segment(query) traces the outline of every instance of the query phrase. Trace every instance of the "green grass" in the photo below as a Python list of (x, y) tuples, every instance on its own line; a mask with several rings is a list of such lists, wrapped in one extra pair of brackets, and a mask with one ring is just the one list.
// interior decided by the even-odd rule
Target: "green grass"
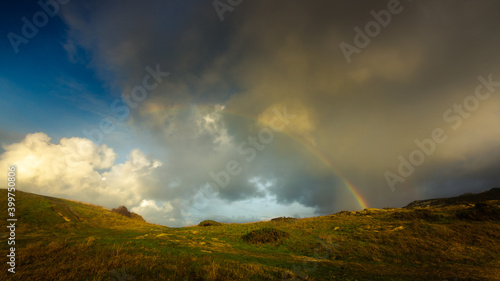
[[(327, 216), (302, 219), (285, 219), (247, 224), (223, 224), (207, 227), (201, 226), (170, 228), (125, 217), (98, 206), (17, 191), (16, 196), (16, 212), (18, 219), (16, 231), (16, 274), (7, 274), (6, 263), (0, 275), (0, 280), (133, 280), (173, 280), (445, 280), (500, 280), (500, 221), (496, 216), (500, 201), (484, 201), (485, 205), (464, 204), (396, 209), (369, 209), (357, 212), (343, 212)], [(6, 189), (0, 191), (0, 211), (6, 220)], [(7, 255), (6, 230), (3, 226), (0, 251), (5, 260)], [(253, 239), (264, 243), (248, 243)]]

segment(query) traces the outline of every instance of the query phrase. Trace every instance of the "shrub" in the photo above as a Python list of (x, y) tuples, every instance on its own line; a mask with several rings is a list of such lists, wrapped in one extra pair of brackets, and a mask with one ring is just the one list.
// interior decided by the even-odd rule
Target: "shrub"
[(285, 222), (297, 220), (295, 218), (289, 217), (278, 217), (276, 218), (271, 219), (272, 222)]
[(132, 217), (132, 215), (125, 206), (122, 205), (117, 208), (113, 208), (111, 211), (122, 215), (130, 218)]
[(335, 214), (335, 215), (344, 216), (349, 216), (353, 214), (355, 212), (347, 211), (343, 210), (345, 211), (341, 211)]
[(205, 220), (201, 222), (200, 221), (199, 226), (219, 226), (223, 224), (212, 220)]
[(268, 228), (263, 228), (252, 231), (242, 236), (242, 239), (247, 242), (255, 244), (264, 243), (274, 242), (279, 241), (290, 236), (289, 233), (274, 228), (270, 228), (266, 227)]
[(124, 206), (122, 205), (117, 208), (113, 208), (111, 211), (127, 217), (133, 219), (143, 221), (145, 222), (144, 218), (140, 215), (133, 212), (128, 211), (128, 209)]

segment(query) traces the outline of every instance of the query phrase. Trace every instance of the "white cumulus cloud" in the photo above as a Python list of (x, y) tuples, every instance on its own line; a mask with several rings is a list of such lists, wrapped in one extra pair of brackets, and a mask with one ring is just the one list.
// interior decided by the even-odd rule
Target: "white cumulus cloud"
[[(0, 166), (5, 172), (9, 166), (16, 166), (17, 173), (16, 177), (18, 189), (29, 192), (74, 199), (104, 206), (109, 208), (124, 205), (131, 207), (138, 206), (144, 201), (142, 193), (152, 181), (150, 177), (155, 169), (163, 164), (157, 160), (152, 160), (139, 150), (131, 151), (125, 163), (115, 163), (116, 155), (112, 148), (102, 145), (97, 145), (88, 139), (80, 138), (63, 138), (57, 143), (52, 143), (49, 136), (41, 132), (27, 135), (21, 142), (3, 146), (4, 152), (0, 157)], [(7, 174), (3, 173), (0, 178), (5, 183)]]

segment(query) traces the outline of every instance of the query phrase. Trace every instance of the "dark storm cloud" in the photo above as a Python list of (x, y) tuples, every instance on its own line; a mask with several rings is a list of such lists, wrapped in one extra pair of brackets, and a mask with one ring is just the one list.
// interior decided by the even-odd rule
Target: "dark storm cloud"
[[(483, 102), (456, 132), (443, 119), (444, 112), (474, 92), (479, 74), (486, 78), (492, 72), (495, 81), (500, 80), (500, 70), (497, 52), (500, 46), (497, 13), (500, 3), (491, 1), (399, 1), (400, 13), (392, 14), (390, 23), (348, 62), (338, 45), (343, 42), (353, 45), (356, 26), (364, 30), (366, 24), (374, 20), (371, 11), (385, 10), (398, 1), (246, 1), (225, 14), (222, 23), (210, 1), (130, 1), (110, 2), (88, 1), (70, 6), (63, 15), (70, 28), (68, 40), (84, 48), (92, 55), (94, 67), (112, 84), (128, 92), (143, 77), (145, 66), (159, 64), (163, 70), (173, 73), (132, 114), (130, 125), (151, 131), (158, 145), (158, 154), (163, 157), (162, 184), (151, 188), (146, 196), (169, 200), (177, 198), (188, 200), (211, 180), (207, 173), (223, 170), (228, 160), (238, 160), (245, 165), (242, 173), (232, 178), (229, 186), (213, 191), (221, 198), (230, 202), (269, 195), (282, 205), (296, 202), (315, 208), (321, 214), (356, 205), (337, 174), (309, 151), (315, 150), (335, 164), (337, 170), (354, 184), (370, 204), (378, 207), (401, 205), (415, 199), (415, 194), (442, 194), (434, 183), (455, 182), (458, 190), (479, 190), (480, 186), (498, 184), (498, 179), (488, 168), (498, 160), (499, 122), (499, 93)], [(414, 140), (428, 138), (435, 127), (442, 127), (450, 137), (392, 194), (383, 175), (386, 170), (397, 172), (399, 154), (405, 157), (416, 148)], [(237, 150), (239, 144), (262, 129), (272, 117), (272, 109), (284, 107), (297, 116), (254, 161), (248, 164)], [(275, 184), (264, 191), (248, 180), (256, 177)], [(472, 175), (485, 184), (472, 184), (451, 171)], [(486, 155), (490, 160), (473, 159), (473, 155)], [(225, 106), (224, 111), (216, 110), (216, 105)], [(305, 144), (298, 150), (297, 141)], [(432, 171), (447, 171), (441, 175)]]

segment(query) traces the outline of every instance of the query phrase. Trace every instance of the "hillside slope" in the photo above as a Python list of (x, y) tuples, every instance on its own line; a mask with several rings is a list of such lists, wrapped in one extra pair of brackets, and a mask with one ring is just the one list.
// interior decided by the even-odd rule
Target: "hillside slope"
[[(16, 246), (16, 274), (8, 273), (5, 262), (0, 276), (0, 280), (241, 280), (500, 280), (500, 200), (483, 200), (479, 203), (471, 202), (396, 209), (368, 209), (357, 212), (342, 212), (327, 216), (302, 219), (285, 219), (249, 224), (227, 224), (181, 228), (169, 228), (124, 217), (98, 206), (17, 191), (16, 196), (17, 211)], [(8, 252), (6, 227), (2, 227), (1, 256), (5, 258)], [(0, 191), (0, 213), (6, 214), (7, 201), (6, 189)]]
[(457, 197), (444, 198), (440, 198), (424, 200), (417, 200), (410, 203), (405, 208), (421, 207), (436, 206), (441, 206), (463, 204), (469, 204), (488, 201), (491, 200), (500, 200), (500, 188), (492, 188), (490, 190), (475, 194), (467, 193)]

